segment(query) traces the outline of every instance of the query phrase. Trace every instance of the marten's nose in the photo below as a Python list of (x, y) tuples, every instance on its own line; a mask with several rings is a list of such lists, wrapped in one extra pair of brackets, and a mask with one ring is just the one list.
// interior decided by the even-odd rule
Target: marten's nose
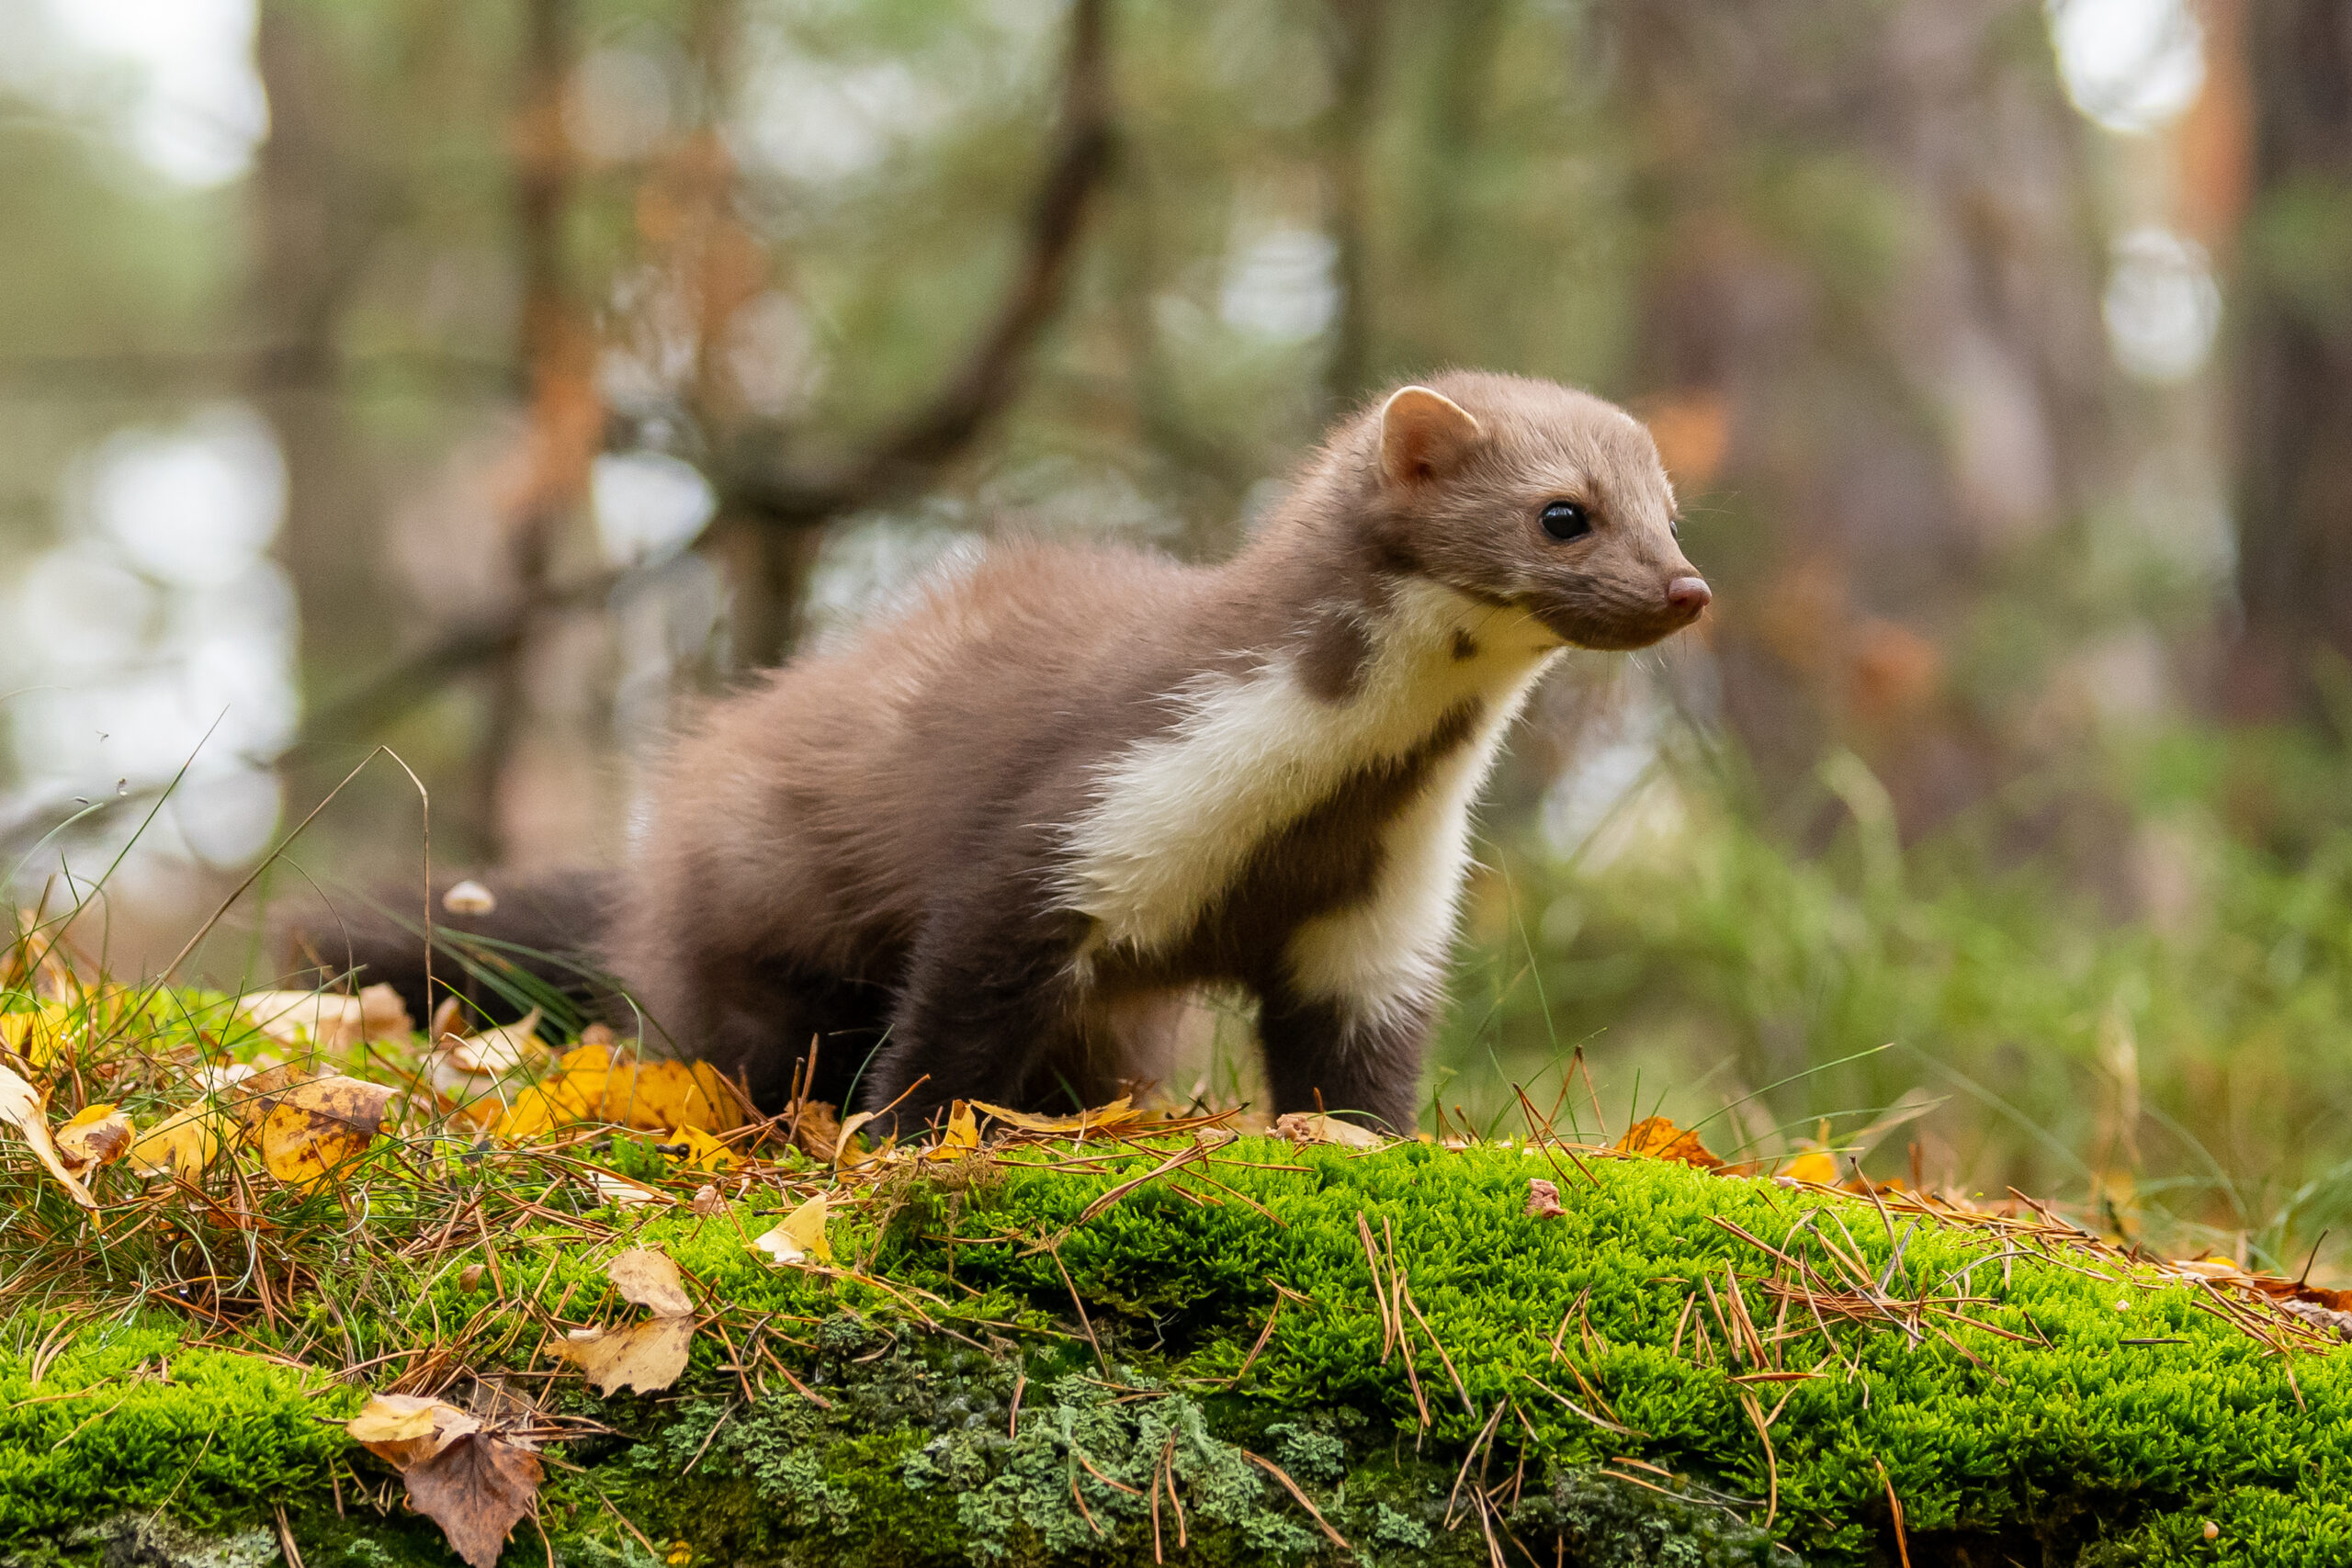
[(1711, 604), (1712, 592), (1707, 583), (1696, 575), (1676, 577), (1667, 586), (1666, 596), (1668, 606), (1674, 613), (1685, 618), (1694, 618)]

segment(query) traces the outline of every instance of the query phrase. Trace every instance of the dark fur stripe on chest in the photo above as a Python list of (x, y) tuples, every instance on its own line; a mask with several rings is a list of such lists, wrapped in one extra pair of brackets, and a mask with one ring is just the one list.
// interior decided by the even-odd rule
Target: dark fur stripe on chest
[(1449, 711), (1426, 739), (1408, 752), (1359, 769), (1341, 781), (1320, 803), (1255, 846), (1238, 876), (1204, 913), (1174, 962), (1182, 977), (1253, 980), (1278, 968), (1288, 939), (1303, 922), (1362, 902), (1374, 894), (1385, 859), (1385, 830), (1427, 789), (1433, 773), (1447, 758), (1472, 741), (1485, 713), (1484, 705), (1473, 699)]

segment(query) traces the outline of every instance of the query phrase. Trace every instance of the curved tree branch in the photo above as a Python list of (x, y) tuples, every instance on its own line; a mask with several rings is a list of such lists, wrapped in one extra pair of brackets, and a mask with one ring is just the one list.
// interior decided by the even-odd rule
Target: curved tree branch
[(840, 514), (914, 493), (972, 443), (1006, 406), (1043, 329), (1058, 307), (1092, 201), (1111, 165), (1114, 141), (1106, 53), (1106, 0), (1075, 0), (1055, 148), (1028, 212), (1023, 262), (989, 327), (965, 360), (927, 401), (906, 416), (865, 456), (829, 476), (796, 476), (755, 460), (720, 485), (727, 505), (769, 526), (810, 527)]

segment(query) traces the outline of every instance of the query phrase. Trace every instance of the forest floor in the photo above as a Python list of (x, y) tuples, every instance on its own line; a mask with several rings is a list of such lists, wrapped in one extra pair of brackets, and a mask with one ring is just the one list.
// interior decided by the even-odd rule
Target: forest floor
[(1859, 1180), (1825, 1155), (1755, 1168), (1724, 1167), (1687, 1131), (1645, 1122), (1604, 1140), (1561, 1137), (1532, 1105), (1521, 1138), (1386, 1143), (1316, 1117), (1264, 1134), (1239, 1116), (1111, 1108), (1055, 1120), (966, 1108), (922, 1146), (874, 1148), (818, 1105), (758, 1119), (707, 1069), (646, 1061), (601, 1035), (551, 1049), (519, 1030), (422, 1035), (376, 997), (227, 996), (88, 983), (33, 953), (0, 1004), (0, 1552), (9, 1562), (841, 1564), (1246, 1563), (2339, 1563), (2352, 1560), (2352, 1387), (2341, 1299), (2299, 1282), (2132, 1254), (2021, 1198), (1991, 1204)]

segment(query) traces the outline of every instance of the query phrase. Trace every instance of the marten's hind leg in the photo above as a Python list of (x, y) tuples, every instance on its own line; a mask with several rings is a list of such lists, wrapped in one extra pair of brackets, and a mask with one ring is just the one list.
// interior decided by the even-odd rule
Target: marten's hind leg
[(730, 1079), (744, 1086), (758, 1109), (772, 1115), (788, 1103), (797, 1081), (805, 1077), (804, 1096), (842, 1107), (888, 1031), (892, 992), (888, 982), (821, 971), (773, 959), (712, 955), (692, 962), (681, 983), (659, 987), (667, 1005), (646, 1019), (646, 1034), (656, 1042), (666, 1037), (681, 1053), (707, 1060)]

